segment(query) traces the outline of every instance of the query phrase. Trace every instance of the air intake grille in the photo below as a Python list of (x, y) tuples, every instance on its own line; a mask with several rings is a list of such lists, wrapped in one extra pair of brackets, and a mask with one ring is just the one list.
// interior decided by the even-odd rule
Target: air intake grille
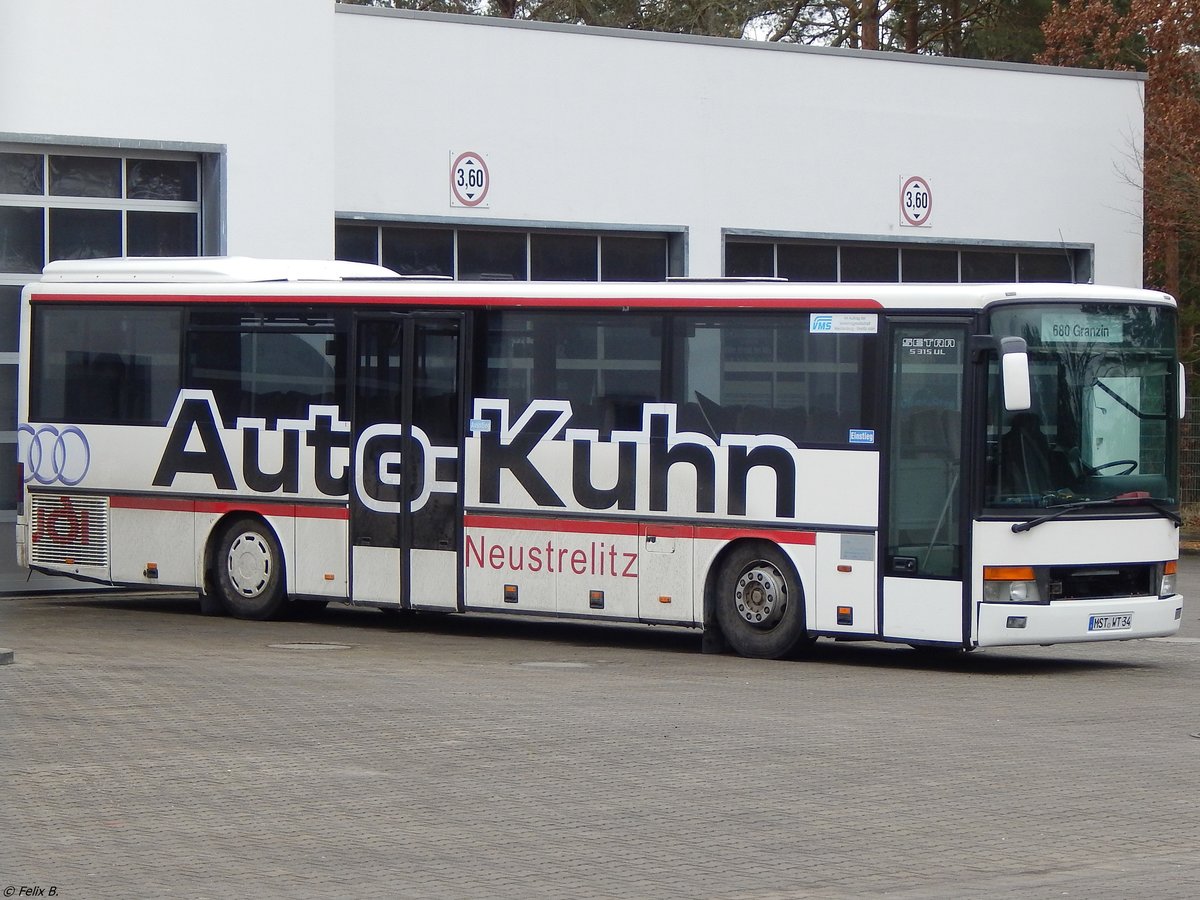
[(1161, 576), (1158, 567), (1147, 564), (1116, 564), (1110, 565), (1072, 567), (1056, 566), (1049, 568), (1049, 599), (1056, 600), (1117, 598), (1156, 595), (1158, 591), (1157, 578)]
[(58, 567), (101, 567), (107, 569), (109, 562), (109, 527), (108, 498), (104, 496), (80, 495), (56, 495), (36, 493), (30, 495), (32, 523), (31, 548), (31, 564)]

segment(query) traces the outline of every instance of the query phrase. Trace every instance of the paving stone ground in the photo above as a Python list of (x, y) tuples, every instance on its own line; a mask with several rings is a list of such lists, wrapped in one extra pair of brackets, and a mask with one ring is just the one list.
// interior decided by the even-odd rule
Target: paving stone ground
[[(252, 623), (198, 616), (194, 598), (75, 594), (0, 598), (0, 644), (15, 651), (15, 663), (0, 668), (0, 892), (50, 888), (65, 898), (371, 898), (1193, 898), (1200, 895), (1200, 602), (1187, 606), (1181, 635), (1169, 640), (979, 652), (945, 659), (886, 645), (820, 643), (806, 661), (766, 662), (700, 654), (697, 635), (676, 630), (437, 616), (406, 620), (338, 606), (304, 622)], [(1200, 591), (1200, 557), (1184, 557), (1180, 579), (1186, 595)]]

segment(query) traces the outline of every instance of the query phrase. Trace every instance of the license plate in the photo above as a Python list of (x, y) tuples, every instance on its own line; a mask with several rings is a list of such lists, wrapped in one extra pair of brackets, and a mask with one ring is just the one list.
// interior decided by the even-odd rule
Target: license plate
[(1132, 612), (1103, 615), (1090, 615), (1088, 629), (1090, 631), (1105, 631), (1130, 629), (1132, 625)]

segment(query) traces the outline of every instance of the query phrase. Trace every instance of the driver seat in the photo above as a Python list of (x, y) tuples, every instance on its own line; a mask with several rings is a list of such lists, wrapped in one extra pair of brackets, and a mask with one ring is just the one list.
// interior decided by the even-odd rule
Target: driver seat
[(1013, 416), (1009, 431), (1000, 438), (1000, 482), (1002, 491), (1011, 494), (1043, 495), (1054, 491), (1057, 487), (1053, 474), (1052, 452), (1049, 442), (1041, 429), (1039, 418), (1035, 413), (1021, 412)]

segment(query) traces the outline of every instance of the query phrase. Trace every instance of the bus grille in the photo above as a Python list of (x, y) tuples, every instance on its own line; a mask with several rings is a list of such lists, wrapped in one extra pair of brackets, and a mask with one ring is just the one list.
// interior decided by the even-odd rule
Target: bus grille
[(32, 493), (30, 497), (32, 524), (30, 559), (32, 565), (87, 567), (109, 567), (109, 529), (108, 498), (104, 496), (82, 495), (59, 495)]
[(1051, 600), (1090, 599), (1116, 598), (1153, 595), (1159, 593), (1155, 579), (1156, 567), (1148, 564), (1122, 564), (1072, 567), (1060, 566), (1049, 567), (1049, 594)]

